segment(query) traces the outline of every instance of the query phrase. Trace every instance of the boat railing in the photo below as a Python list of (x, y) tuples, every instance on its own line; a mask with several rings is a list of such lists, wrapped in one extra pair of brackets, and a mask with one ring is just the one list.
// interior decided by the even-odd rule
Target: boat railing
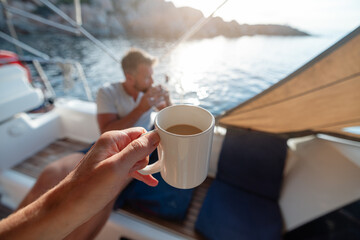
[(17, 51), (20, 55), (24, 55), (22, 50), (26, 50), (40, 59), (35, 58), (30, 61), (34, 66), (39, 75), (41, 80), (43, 83), (48, 94), (55, 97), (55, 92), (50, 83), (40, 63), (51, 63), (62, 64), (62, 66), (68, 65), (73, 65), (77, 72), (78, 76), (82, 83), (88, 100), (93, 101), (94, 100), (82, 65), (77, 61), (69, 59), (53, 58), (18, 40), (18, 38), (13, 24), (11, 19), (13, 14), (40, 22), (46, 25), (79, 35), (81, 34), (90, 40), (98, 47), (115, 61), (119, 63), (120, 60), (103, 44), (82, 27), (80, 1), (78, 0), (74, 0), (76, 16), (76, 22), (71, 18), (49, 1), (45, 0), (38, 0), (65, 20), (72, 25), (72, 27), (57, 23), (8, 5), (6, 0), (1, 0), (1, 4), (3, 7), (8, 28), (11, 35), (11, 37), (5, 33), (0, 31), (0, 38), (1, 38), (15, 45)]
[[(41, 81), (45, 87), (46, 97), (50, 98), (51, 97), (56, 97), (55, 92), (41, 64), (55, 64), (64, 66), (73, 67), (76, 71), (78, 77), (82, 83), (84, 90), (89, 101), (93, 101), (94, 100), (87, 80), (82, 65), (77, 61), (70, 59), (65, 59), (57, 57), (58, 58), (52, 58), (46, 54), (4, 33), (0, 31), (0, 38), (1, 38), (15, 45), (16, 46), (29, 52), (37, 57), (20, 57), (20, 60), (27, 63), (31, 63), (33, 65), (39, 76)], [(70, 76), (69, 72), (62, 71), (64, 75), (66, 75), (65, 79)], [(6, 63), (5, 61), (1, 63)]]

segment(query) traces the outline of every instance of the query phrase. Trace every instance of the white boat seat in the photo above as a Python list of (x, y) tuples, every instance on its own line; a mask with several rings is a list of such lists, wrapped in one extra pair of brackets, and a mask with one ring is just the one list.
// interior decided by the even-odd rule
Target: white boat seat
[(16, 114), (23, 112), (28, 111), (40, 106), (43, 102), (44, 98), (41, 90), (33, 88), (29, 81), (28, 81), (26, 72), (20, 65), (13, 64), (0, 67), (0, 123), (10, 118)]

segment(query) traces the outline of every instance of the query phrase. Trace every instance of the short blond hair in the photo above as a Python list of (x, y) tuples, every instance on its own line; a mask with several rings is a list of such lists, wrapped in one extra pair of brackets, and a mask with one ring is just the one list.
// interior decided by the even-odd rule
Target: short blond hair
[(121, 65), (124, 73), (130, 73), (134, 72), (137, 68), (139, 64), (147, 64), (151, 66), (153, 66), (157, 61), (157, 59), (153, 57), (141, 50), (140, 49), (132, 48), (127, 53), (122, 59), (121, 61)]

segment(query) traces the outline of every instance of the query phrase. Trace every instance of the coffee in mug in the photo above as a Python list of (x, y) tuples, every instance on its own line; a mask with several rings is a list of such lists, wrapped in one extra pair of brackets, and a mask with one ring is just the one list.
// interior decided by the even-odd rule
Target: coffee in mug
[(208, 172), (215, 120), (212, 114), (208, 111), (200, 107), (189, 105), (174, 105), (161, 110), (157, 115), (155, 119), (155, 129), (160, 137), (160, 142), (157, 148), (159, 160), (153, 164), (147, 166), (138, 172), (145, 175), (160, 172), (163, 179), (170, 185), (177, 188), (184, 189), (194, 188), (202, 183), (206, 179)]
[(170, 127), (166, 129), (166, 131), (174, 134), (183, 135), (191, 135), (200, 133), (203, 131), (198, 128), (197, 127), (185, 124), (179, 124)]

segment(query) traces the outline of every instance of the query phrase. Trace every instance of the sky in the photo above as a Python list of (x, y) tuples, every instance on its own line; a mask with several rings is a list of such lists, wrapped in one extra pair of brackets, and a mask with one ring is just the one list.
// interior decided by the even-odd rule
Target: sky
[[(241, 24), (245, 23), (252, 24), (281, 24), (288, 25), (307, 32), (314, 34), (349, 32), (360, 25), (360, 0), (299, 0), (295, 1), (287, 0), (249, 0), (245, 1), (241, 0), (228, 0), (228, 2), (218, 11), (216, 15), (221, 17), (226, 21), (235, 20)], [(206, 17), (212, 13), (224, 0), (166, 0), (174, 3), (176, 7), (189, 6), (201, 10)]]

